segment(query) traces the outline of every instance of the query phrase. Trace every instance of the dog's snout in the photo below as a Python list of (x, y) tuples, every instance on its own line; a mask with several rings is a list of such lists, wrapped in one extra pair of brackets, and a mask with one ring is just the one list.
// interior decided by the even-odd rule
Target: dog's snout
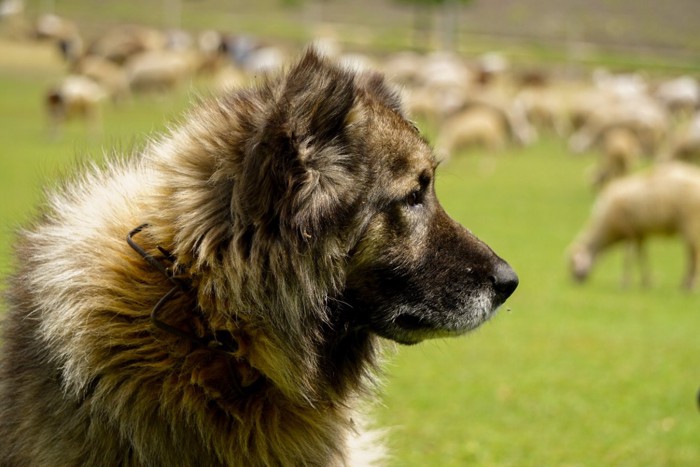
[(499, 301), (504, 302), (515, 290), (519, 283), (518, 277), (514, 270), (504, 261), (498, 264), (495, 268), (491, 278), (495, 292), (498, 295)]

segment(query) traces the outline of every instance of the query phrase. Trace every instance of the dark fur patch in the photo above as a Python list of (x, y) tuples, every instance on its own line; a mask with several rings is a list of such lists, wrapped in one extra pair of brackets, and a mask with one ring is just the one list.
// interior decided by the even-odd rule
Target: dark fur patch
[[(354, 74), (309, 51), (284, 75), (268, 78), (257, 86), (202, 103), (181, 125), (145, 149), (140, 156), (89, 172), (49, 196), (41, 217), (20, 234), (16, 247), (17, 268), (10, 280), (0, 363), (0, 465), (350, 465), (358, 458), (351, 448), (366, 431), (359, 402), (372, 398), (382, 337), (410, 345), (427, 338), (461, 334), (484, 322), (514, 290), (518, 277), (491, 249), (447, 216), (439, 205), (433, 187), (435, 159), (426, 141), (406, 118), (396, 95), (378, 73)], [(172, 251), (169, 266), (192, 285), (163, 302), (173, 283), (125, 242), (126, 233), (146, 222), (138, 243), (150, 256)], [(213, 351), (201, 343), (204, 336), (230, 340), (229, 352)], [(160, 318), (179, 333), (154, 325), (149, 316), (157, 305)]]

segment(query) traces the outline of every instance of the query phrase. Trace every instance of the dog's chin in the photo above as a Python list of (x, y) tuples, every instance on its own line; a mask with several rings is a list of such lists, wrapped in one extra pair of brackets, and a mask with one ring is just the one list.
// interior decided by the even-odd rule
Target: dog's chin
[(447, 337), (456, 337), (469, 331), (459, 332), (428, 328), (417, 330), (410, 330), (399, 327), (384, 327), (384, 328), (376, 330), (376, 333), (383, 338), (388, 339), (403, 345), (414, 345), (422, 342), (426, 340)]
[(403, 313), (397, 315), (393, 319), (377, 323), (372, 328), (381, 337), (406, 345), (413, 345), (429, 339), (457, 337), (465, 334), (480, 326), (494, 315), (498, 307), (489, 310), (483, 309), (466, 313), (439, 313), (425, 314)]

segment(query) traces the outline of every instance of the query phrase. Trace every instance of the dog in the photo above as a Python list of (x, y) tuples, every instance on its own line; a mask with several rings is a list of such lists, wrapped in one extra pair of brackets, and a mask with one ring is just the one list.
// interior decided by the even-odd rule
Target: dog
[(265, 79), (254, 87), (205, 99), (167, 134), (148, 143), (138, 154), (86, 169), (49, 195), (38, 218), (19, 234), (15, 247), (16, 267), (8, 281), (0, 370), (0, 465), (9, 466), (39, 465), (150, 466), (366, 465), (382, 461), (381, 441), (367, 425), (365, 412), (375, 394), (385, 343), (415, 344), (426, 339), (462, 335), (488, 320), (515, 290), (519, 279), (507, 262), (444, 212), (434, 193), (436, 161), (428, 143), (403, 112), (399, 98), (380, 74), (345, 70), (310, 48), (285, 72)]

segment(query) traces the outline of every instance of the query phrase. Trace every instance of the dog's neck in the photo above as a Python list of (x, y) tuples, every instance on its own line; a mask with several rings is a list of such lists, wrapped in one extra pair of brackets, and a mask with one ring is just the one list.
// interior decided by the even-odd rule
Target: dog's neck
[(193, 348), (204, 348), (212, 352), (228, 355), (229, 369), (234, 374), (232, 379), (240, 382), (241, 391), (253, 390), (257, 383), (262, 380), (262, 375), (244, 359), (245, 347), (241, 338), (224, 329), (213, 329), (206, 317), (197, 306), (183, 311), (193, 313), (195, 319), (202, 323), (202, 328), (206, 330), (202, 336), (170, 324), (160, 318), (159, 312), (171, 301), (181, 294), (196, 294), (195, 279), (185, 272), (187, 268), (178, 265), (177, 259), (168, 251), (159, 245), (155, 246), (160, 255), (154, 256), (148, 252), (133, 238), (149, 225), (142, 224), (131, 231), (127, 236), (127, 243), (135, 251), (153, 268), (158, 271), (172, 284), (172, 288), (162, 296), (152, 309), (150, 316), (153, 327), (179, 338), (191, 342)]

